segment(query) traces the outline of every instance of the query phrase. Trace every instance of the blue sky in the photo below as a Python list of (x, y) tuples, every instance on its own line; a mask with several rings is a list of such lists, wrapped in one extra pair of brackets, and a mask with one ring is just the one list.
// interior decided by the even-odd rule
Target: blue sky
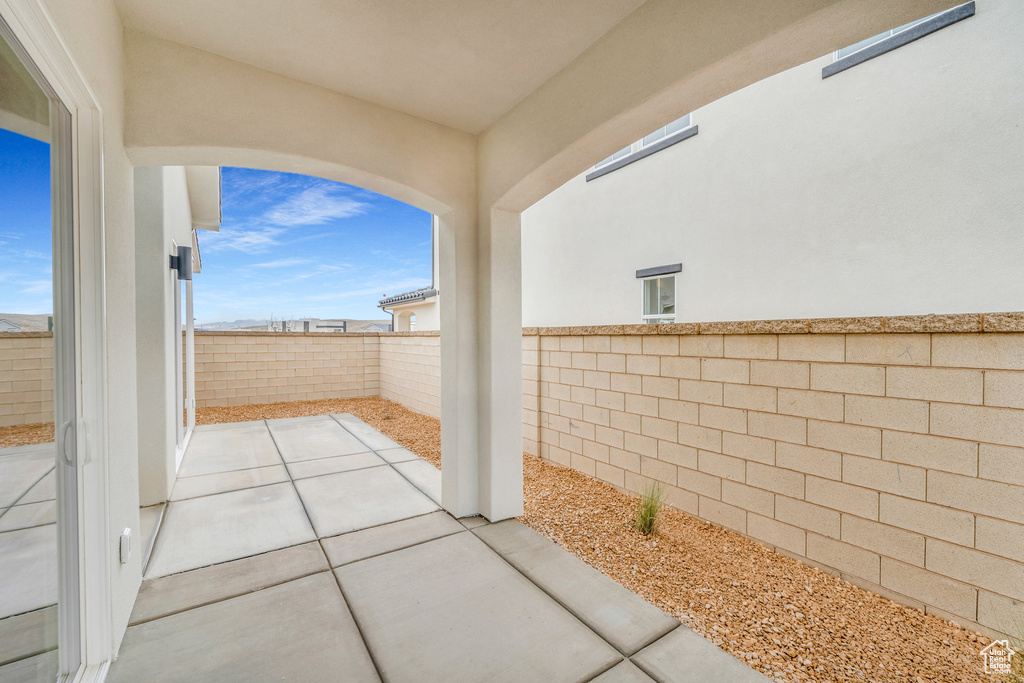
[[(431, 214), (388, 197), (348, 185), (301, 175), (236, 168), (222, 169), (222, 224), (220, 232), (199, 231), (203, 270), (194, 280), (195, 315), (198, 323), (252, 319), (313, 317), (370, 319), (387, 318), (375, 305), (383, 294), (395, 294), (431, 284)], [(52, 313), (49, 145), (0, 129), (0, 313)]]
[(52, 257), (49, 145), (42, 142), (0, 129), (0, 313), (41, 314), (52, 314)]
[(431, 214), (393, 199), (357, 187), (301, 175), (227, 167), (222, 170), (222, 225), (219, 233), (200, 231), (199, 239), (204, 271), (194, 279), (195, 312), (198, 323), (255, 318), (386, 318), (375, 305), (383, 294), (395, 294), (431, 284)]

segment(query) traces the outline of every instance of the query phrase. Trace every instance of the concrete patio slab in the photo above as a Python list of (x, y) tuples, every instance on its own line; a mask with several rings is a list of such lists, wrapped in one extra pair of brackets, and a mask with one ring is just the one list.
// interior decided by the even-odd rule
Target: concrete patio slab
[(54, 605), (57, 601), (57, 553), (56, 524), (0, 533), (0, 578), (0, 618), (23, 613)]
[(654, 679), (651, 678), (628, 660), (624, 660), (623, 662), (597, 677), (590, 683), (654, 683)]
[(416, 454), (404, 448), (394, 448), (384, 449), (376, 451), (378, 455), (388, 462), (394, 464), (394, 463), (417, 460), (420, 458)]
[(0, 508), (12, 506), (55, 466), (55, 454), (51, 451), (20, 451), (16, 453), (0, 456)]
[(331, 416), (342, 424), (345, 429), (355, 436), (363, 443), (374, 451), (399, 448), (400, 444), (394, 441), (355, 416), (350, 414), (338, 414)]
[(339, 423), (329, 416), (321, 416), (313, 418), (294, 418), (268, 421), (269, 427), (282, 457), (287, 462), (361, 453), (372, 450), (343, 428)]
[(288, 473), (283, 464), (260, 467), (177, 478), (170, 500), (181, 500), (265, 485), (289, 481)]
[(476, 528), (473, 532), (490, 547), (566, 608), (628, 657), (680, 625), (678, 620), (668, 615), (639, 596), (591, 567), (553, 542), (515, 520), (509, 520)]
[(15, 530), (56, 523), (56, 501), (52, 500), (35, 503), (29, 503), (12, 507), (0, 517), (0, 532)]
[(414, 487), (390, 467), (384, 466), (299, 480), (293, 483), (299, 493), (318, 536), (323, 538), (413, 517), (437, 510), (438, 506)]
[(282, 483), (186, 500), (170, 502), (145, 577), (153, 578), (198, 568), (315, 540), (315, 535), (303, 510), (303, 506), (290, 483)]
[(53, 468), (33, 486), (16, 502), (20, 505), (55, 500), (56, 496), (56, 475)]
[(242, 595), (307, 576), (330, 570), (327, 561), (318, 543), (314, 542), (143, 582), (128, 625), (134, 625), (205, 605)]
[(418, 458), (411, 461), (396, 463), (393, 466), (398, 472), (432, 500), (439, 505), (441, 501), (441, 474), (439, 470), (427, 461)]
[(57, 678), (59, 667), (57, 652), (53, 651), (0, 667), (0, 681), (7, 683), (53, 683)]
[(458, 521), (467, 529), (471, 530), (490, 523), (487, 519), (479, 515), (461, 518)]
[(447, 513), (442, 511), (325, 539), (320, 542), (332, 567), (339, 566), (464, 531), (464, 527)]
[(229, 426), (218, 425), (216, 429), (197, 429), (192, 435), (185, 455), (178, 472), (178, 477), (186, 477), (261, 467), (278, 464), (282, 462), (268, 428), (263, 422)]
[[(0, 620), (0, 665), (40, 654), (56, 648), (58, 644), (57, 627), (57, 607), (53, 606), (46, 608), (10, 617)], [(0, 677), (0, 681), (6, 680)]]
[(287, 467), (292, 479), (300, 479), (385, 465), (388, 464), (372, 452), (366, 452), (352, 455), (338, 456), (312, 460), (302, 460), (289, 463)]
[(335, 569), (351, 607), (384, 678), (393, 683), (432, 681), (585, 681), (613, 665), (622, 656), (470, 534), (461, 533)]
[(297, 683), (329, 680), (341, 674), (347, 682), (380, 681), (338, 587), (330, 573), (321, 573), (128, 628), (118, 659), (111, 665), (107, 683), (138, 683), (144, 681), (158, 681), (162, 683), (281, 681)]
[(657, 681), (679, 683), (769, 683), (769, 679), (730, 655), (686, 626), (681, 626), (632, 657), (632, 661)]

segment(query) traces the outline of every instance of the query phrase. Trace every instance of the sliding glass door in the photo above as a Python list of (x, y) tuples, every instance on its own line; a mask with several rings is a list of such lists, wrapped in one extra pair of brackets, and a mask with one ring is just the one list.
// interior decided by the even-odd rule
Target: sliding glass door
[(82, 659), (79, 503), (79, 389), (77, 361), (75, 243), (72, 180), (72, 119), (5, 25), (0, 20), (0, 681), (15, 683), (56, 680), (60, 674), (76, 672)]

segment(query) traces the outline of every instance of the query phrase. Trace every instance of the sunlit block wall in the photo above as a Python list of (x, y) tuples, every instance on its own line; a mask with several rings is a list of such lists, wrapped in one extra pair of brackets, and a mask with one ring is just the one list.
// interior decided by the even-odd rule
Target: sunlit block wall
[(243, 405), (247, 404), (371, 396), (379, 394), (379, 340), (377, 334), (234, 332), (195, 332), (196, 407)]
[(1024, 314), (1004, 314), (579, 328), (524, 329), (524, 449), (635, 493), (662, 481), (670, 505), (752, 538), (890, 598), (989, 632), (1011, 632), (1024, 616)]
[(401, 403), (415, 411), (435, 417), (441, 417), (440, 374), (440, 334), (435, 332), (384, 334), (380, 335), (380, 396)]
[(52, 332), (35, 333), (0, 333), (0, 426), (9, 426), (53, 421), (53, 343)]

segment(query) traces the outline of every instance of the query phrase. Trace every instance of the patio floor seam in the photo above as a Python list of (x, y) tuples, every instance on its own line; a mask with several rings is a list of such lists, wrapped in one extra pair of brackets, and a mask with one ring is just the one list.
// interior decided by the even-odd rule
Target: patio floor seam
[[(332, 567), (329, 570), (353, 621), (360, 638), (374, 668), (379, 680), (383, 683), (387, 683), (378, 660), (365, 635), (364, 628), (352, 606), (351, 602), (346, 595), (336, 571)], [(322, 542), (318, 538), (318, 543), (326, 559), (327, 556), (326, 550), (323, 547)], [(328, 564), (330, 567), (330, 562), (328, 558)]]
[(55, 466), (44, 473), (44, 474), (37, 479), (26, 489), (8, 506), (0, 511), (0, 517), (2, 517), (13, 508), (18, 505), (21, 500), (44, 479), (55, 471)]
[[(586, 622), (572, 609), (554, 594), (547, 590), (532, 579), (524, 572), (510, 562), (500, 553), (477, 534), (473, 533), (474, 537), (505, 563), (526, 580), (547, 596), (608, 645), (625, 659), (630, 659), (632, 655), (624, 652), (608, 640)], [(639, 652), (676, 630), (678, 625), (649, 643), (646, 644), (633, 653)]]

